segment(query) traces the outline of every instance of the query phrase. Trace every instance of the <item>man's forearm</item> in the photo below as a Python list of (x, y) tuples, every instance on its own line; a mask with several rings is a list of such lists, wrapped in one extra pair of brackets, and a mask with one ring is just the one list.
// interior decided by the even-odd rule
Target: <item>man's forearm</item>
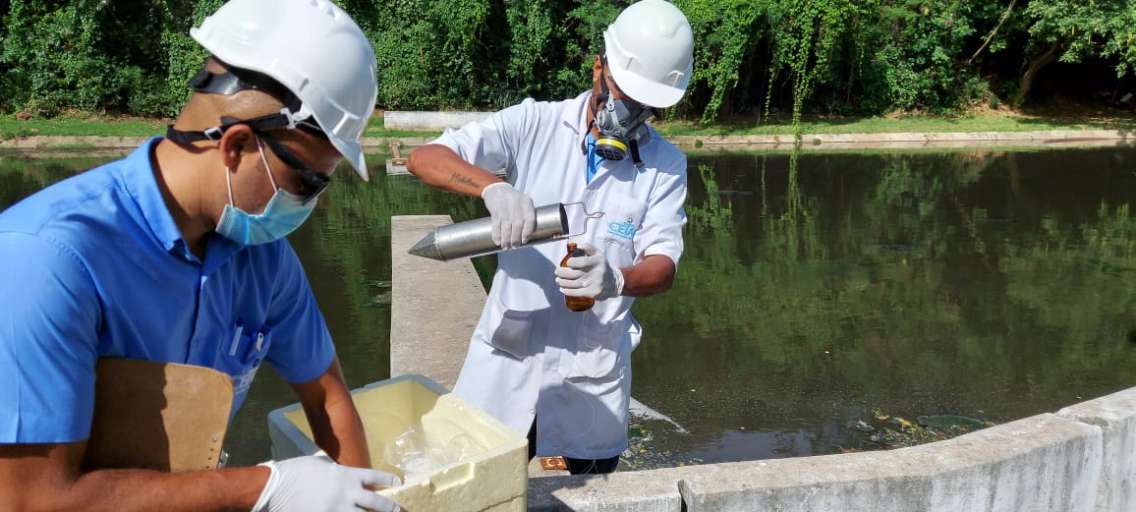
[(332, 403), (328, 403), (323, 414), (308, 416), (317, 445), (341, 465), (364, 468), (371, 468), (369, 449), (363, 425), (355, 407), (349, 402), (340, 401)]
[(634, 266), (623, 268), (624, 284), (622, 295), (634, 297), (643, 297), (665, 292), (672, 286), (675, 273), (675, 264), (669, 257), (661, 255), (650, 255)]
[(463, 160), (449, 148), (441, 145), (429, 144), (415, 149), (410, 155), (407, 166), (408, 170), (429, 186), (451, 192), (473, 196), (480, 196), (481, 191), (488, 185), (502, 181), (492, 173), (471, 164)]
[(232, 468), (176, 474), (147, 470), (97, 470), (83, 474), (73, 481), (49, 487), (37, 486), (18, 497), (8, 496), (19, 500), (9, 508), (4, 497), (0, 497), (0, 509), (9, 510), (38, 511), (72, 510), (120, 512), (143, 511), (181, 512), (239, 510), (250, 510), (257, 500), (269, 477), (270, 469), (262, 467)]
[(293, 386), (299, 398), (312, 431), (315, 443), (339, 464), (356, 467), (371, 468), (371, 464), (366, 436), (361, 419), (354, 405), (349, 389), (346, 383), (337, 357), (322, 375), (311, 382), (299, 384)]

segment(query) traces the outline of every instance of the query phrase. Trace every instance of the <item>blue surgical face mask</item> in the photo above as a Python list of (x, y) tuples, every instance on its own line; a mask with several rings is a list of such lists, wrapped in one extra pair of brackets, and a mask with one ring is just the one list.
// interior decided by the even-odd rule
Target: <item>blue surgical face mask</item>
[(229, 195), (229, 204), (225, 205), (222, 215), (215, 230), (218, 234), (242, 245), (258, 245), (272, 242), (285, 237), (304, 223), (316, 206), (317, 198), (313, 197), (306, 202), (301, 198), (277, 186), (264, 153), (263, 147), (259, 139), (257, 141), (260, 157), (275, 190), (274, 194), (260, 214), (249, 214), (234, 205), (230, 173), (226, 168), (226, 177)]

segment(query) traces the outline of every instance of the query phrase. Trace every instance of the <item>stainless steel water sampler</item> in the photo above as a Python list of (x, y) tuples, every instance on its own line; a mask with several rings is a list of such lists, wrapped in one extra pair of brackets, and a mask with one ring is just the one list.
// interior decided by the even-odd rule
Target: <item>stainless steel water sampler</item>
[[(492, 220), (489, 216), (468, 221), (436, 227), (432, 232), (418, 242), (409, 250), (410, 254), (441, 261), (491, 254), (504, 250), (492, 241)], [(535, 208), (536, 218), (535, 228), (524, 247), (561, 240), (569, 236), (568, 218), (563, 203), (557, 203)]]

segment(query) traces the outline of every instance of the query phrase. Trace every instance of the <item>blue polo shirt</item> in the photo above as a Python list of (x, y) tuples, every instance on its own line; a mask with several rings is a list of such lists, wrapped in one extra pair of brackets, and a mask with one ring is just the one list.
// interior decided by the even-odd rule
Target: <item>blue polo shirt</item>
[(92, 421), (96, 362), (101, 356), (192, 364), (218, 369), (234, 377), (234, 413), (242, 404), (258, 367), (265, 360), (290, 383), (308, 382), (326, 371), (335, 355), (331, 338), (296, 254), (286, 240), (247, 248), (212, 234), (203, 261), (192, 255), (174, 222), (157, 186), (150, 156), (159, 139), (152, 139), (127, 157), (52, 185), (0, 214), (0, 443), (62, 443), (87, 439)]

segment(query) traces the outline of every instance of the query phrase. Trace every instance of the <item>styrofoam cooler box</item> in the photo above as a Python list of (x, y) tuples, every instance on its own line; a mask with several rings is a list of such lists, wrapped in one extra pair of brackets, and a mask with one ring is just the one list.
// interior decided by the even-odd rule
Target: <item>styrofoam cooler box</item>
[[(527, 483), (527, 440), (484, 412), (463, 402), (426, 377), (415, 375), (406, 375), (371, 384), (351, 392), (366, 431), (372, 464), (377, 468), (403, 477), (403, 486), (378, 491), (412, 512), (438, 511), (500, 512), (525, 510)], [(467, 453), (453, 462), (408, 480), (402, 471), (387, 462), (383, 451), (388, 444), (412, 427), (418, 429), (426, 444), (434, 449), (449, 450), (452, 455), (455, 438)], [(268, 417), (273, 459), (277, 460), (316, 453), (319, 449), (315, 444), (301, 406), (297, 403), (271, 412)]]

